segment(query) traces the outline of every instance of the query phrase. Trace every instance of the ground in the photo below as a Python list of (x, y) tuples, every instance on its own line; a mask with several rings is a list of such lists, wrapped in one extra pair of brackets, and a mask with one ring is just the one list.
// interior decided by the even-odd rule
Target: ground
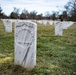
[(3, 24), (1, 20), (0, 23), (0, 75), (76, 75), (76, 24), (73, 25), (66, 30), (63, 30), (63, 36), (54, 36), (54, 25), (50, 25), (48, 24), (45, 26), (42, 25), (37, 23), (37, 55), (36, 66), (33, 70), (29, 71), (22, 67), (17, 65), (14, 65), (14, 24), (13, 25), (13, 32), (11, 33), (9, 33), (5, 32), (5, 29)]

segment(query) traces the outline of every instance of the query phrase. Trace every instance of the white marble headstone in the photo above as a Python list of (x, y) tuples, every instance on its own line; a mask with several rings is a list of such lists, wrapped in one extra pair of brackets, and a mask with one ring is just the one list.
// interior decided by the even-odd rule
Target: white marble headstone
[(29, 70), (34, 68), (36, 65), (36, 44), (37, 38), (36, 40), (37, 30), (37, 26), (35, 23), (31, 22), (27, 22), (29, 21), (25, 22), (17, 22), (15, 25), (15, 54), (14, 63), (18, 65), (20, 65), (24, 67)]
[(62, 26), (62, 22), (59, 22), (55, 23), (55, 36), (60, 35), (58, 36), (62, 36), (62, 28), (63, 30)]
[(42, 20), (42, 23), (45, 27), (47, 23), (47, 20)]
[(40, 24), (42, 24), (42, 20), (38, 20), (36, 21)]
[(63, 20), (62, 25), (63, 29), (69, 29), (67, 28), (74, 24), (74, 22), (64, 21)]
[(4, 24), (6, 32), (12, 32), (12, 22), (8, 20), (2, 20)]
[(53, 21), (49, 21), (47, 22), (51, 25), (53, 25)]

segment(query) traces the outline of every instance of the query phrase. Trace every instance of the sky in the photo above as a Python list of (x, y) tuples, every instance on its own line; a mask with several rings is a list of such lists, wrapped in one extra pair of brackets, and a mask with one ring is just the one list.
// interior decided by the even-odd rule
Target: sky
[(21, 13), (23, 9), (25, 9), (29, 11), (30, 12), (34, 10), (38, 12), (37, 14), (41, 14), (41, 12), (44, 16), (46, 12), (52, 13), (52, 11), (58, 11), (62, 12), (60, 11), (65, 10), (64, 7), (64, 5), (70, 0), (0, 0), (0, 5), (3, 10), (3, 12), (7, 15), (11, 15), (9, 14), (13, 11), (14, 7), (21, 9), (20, 10), (19, 14), (20, 13)]

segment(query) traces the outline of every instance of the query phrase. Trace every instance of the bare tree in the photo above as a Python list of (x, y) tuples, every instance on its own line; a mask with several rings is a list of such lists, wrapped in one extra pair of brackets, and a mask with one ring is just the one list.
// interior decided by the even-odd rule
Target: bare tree
[(56, 16), (57, 12), (56, 11), (52, 11), (51, 19), (54, 20), (58, 19), (57, 18)]
[(71, 19), (75, 21), (76, 21), (76, 0), (70, 0), (65, 6), (66, 9), (69, 15), (70, 17), (71, 15)]
[(45, 14), (46, 17), (49, 17), (50, 16), (50, 12), (48, 11), (46, 11)]
[(0, 17), (1, 19), (3, 15), (1, 5), (0, 6)]
[(46, 11), (45, 14), (46, 19), (50, 19), (50, 12), (48, 11)]
[(19, 9), (15, 7), (14, 6), (14, 10), (11, 12), (10, 17), (13, 19), (18, 19), (19, 17)]
[(37, 12), (34, 10), (30, 12), (30, 17), (31, 19), (35, 19)]
[(2, 9), (0, 4), (0, 15), (2, 13)]
[(63, 11), (62, 16), (63, 16), (63, 20), (65, 20), (66, 21), (68, 16), (67, 11)]
[(20, 14), (20, 19), (25, 19), (26, 17), (27, 16), (23, 13)]
[(2, 12), (1, 4), (0, 6), (0, 20), (2, 18), (6, 19), (4, 18), (8, 18), (9, 17)]
[(15, 7), (14, 8), (13, 12), (17, 14), (19, 14), (20, 9)]
[(28, 14), (29, 14), (28, 10), (24, 9), (23, 9), (21, 14), (20, 15), (20, 19), (27, 19), (28, 18)]
[(42, 13), (37, 15), (36, 16), (36, 20), (41, 20), (43, 15)]
[(22, 13), (23, 13), (27, 15), (29, 13), (28, 10), (24, 9), (23, 8)]

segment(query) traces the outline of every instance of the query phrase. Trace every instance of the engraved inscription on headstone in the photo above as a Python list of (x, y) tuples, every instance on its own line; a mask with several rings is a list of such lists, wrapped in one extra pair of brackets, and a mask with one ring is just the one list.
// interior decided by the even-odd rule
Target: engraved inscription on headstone
[(14, 57), (15, 61), (15, 64), (20, 65), (24, 67), (25, 67), (25, 68), (30, 70), (30, 69), (34, 68), (35, 65), (36, 67), (36, 40), (37, 26), (35, 23), (31, 22), (27, 22), (29, 21), (25, 22), (17, 22), (15, 25), (15, 59)]

